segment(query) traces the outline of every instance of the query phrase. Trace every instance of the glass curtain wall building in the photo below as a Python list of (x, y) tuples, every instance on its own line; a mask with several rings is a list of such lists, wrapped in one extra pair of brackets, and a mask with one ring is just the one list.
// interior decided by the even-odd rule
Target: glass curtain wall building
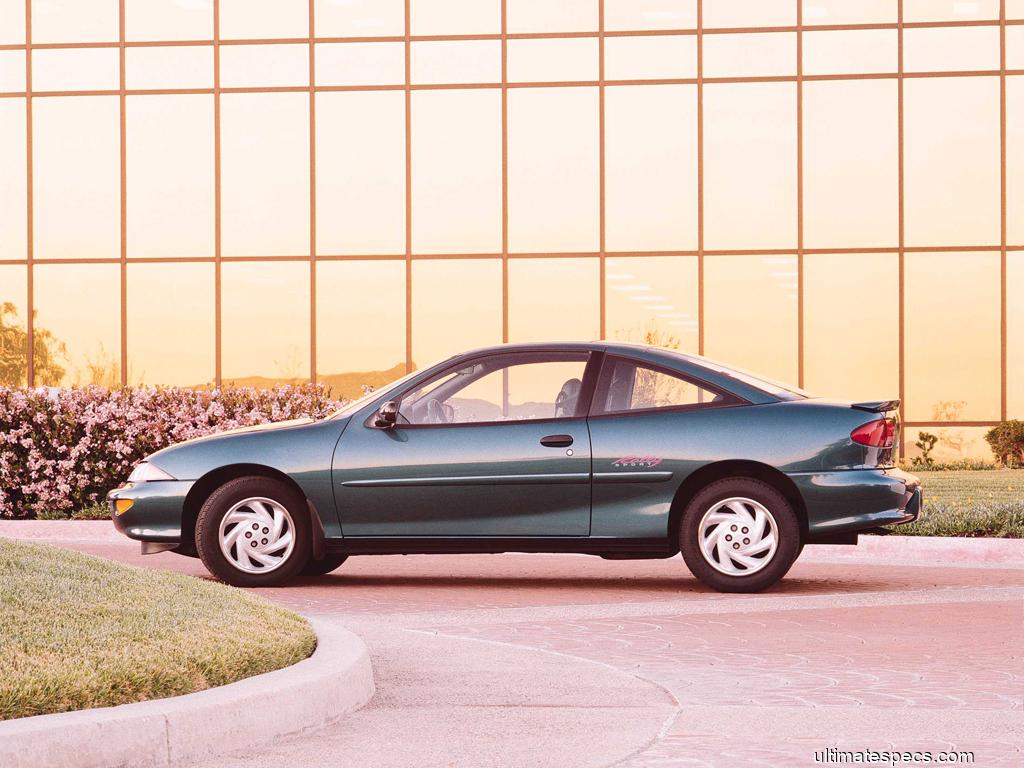
[(697, 352), (837, 398), (902, 397), (910, 444), (918, 428), (941, 433), (950, 454), (987, 455), (982, 432), (1003, 417), (1024, 417), (1024, 0), (20, 0), (0, 0), (0, 373), (5, 384), (250, 384), (318, 380), (347, 397), (455, 351), (505, 341), (600, 338), (645, 341)]

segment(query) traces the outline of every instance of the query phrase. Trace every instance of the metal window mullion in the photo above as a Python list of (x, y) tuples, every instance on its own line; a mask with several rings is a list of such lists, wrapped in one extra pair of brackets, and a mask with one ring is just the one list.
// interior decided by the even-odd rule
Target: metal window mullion
[[(507, 42), (507, 0), (501, 0), (501, 128), (502, 220), (502, 342), (507, 344), (510, 340), (509, 333), (509, 229), (508, 206), (508, 76), (507, 65), (508, 61)], [(503, 387), (505, 393), (503, 403), (503, 415), (508, 416), (507, 381), (507, 369), (503, 369)]]
[(214, 100), (214, 195), (215, 218), (214, 261), (214, 311), (215, 331), (214, 335), (215, 357), (215, 385), (219, 388), (223, 384), (222, 371), (222, 245), (221, 200), (222, 196), (221, 171), (220, 78), (220, 35), (219, 14), (220, 4), (219, 0), (213, 0), (213, 50), (214, 82), (213, 96)]
[(599, 147), (598, 169), (599, 175), (599, 339), (605, 339), (607, 334), (606, 321), (607, 304), (606, 289), (606, 166), (605, 119), (605, 41), (604, 18), (604, 0), (598, 0), (598, 47)]
[[(903, 40), (903, 0), (898, 0), (897, 11), (898, 15), (897, 32), (898, 51), (897, 114), (898, 150), (897, 154), (898, 168), (898, 281), (899, 300), (898, 305), (898, 386), (900, 403), (899, 412), (901, 422), (906, 422), (905, 353), (905, 217), (904, 188), (904, 80), (903, 75), (904, 63)], [(900, 458), (906, 458), (906, 441), (901, 439), (899, 450)]]
[(309, 22), (308, 61), (309, 73), (309, 155), (310, 159), (309, 174), (309, 278), (310, 292), (309, 307), (310, 321), (309, 352), (309, 376), (311, 384), (317, 382), (317, 276), (316, 165), (316, 133), (315, 50), (314, 46), (315, 34), (315, 0), (309, 0), (308, 6)]
[(698, 354), (705, 355), (705, 288), (704, 265), (705, 252), (704, 231), (704, 138), (703, 93), (704, 89), (703, 72), (703, 0), (697, 0), (696, 12), (697, 18), (696, 46), (697, 50), (696, 94), (697, 100), (697, 261), (698, 270), (697, 288), (698, 310)]
[(35, 386), (34, 333), (35, 318), (34, 295), (34, 272), (33, 169), (32, 61), (31, 56), (32, 29), (31, 25), (32, 9), (31, 0), (25, 0), (26, 70), (25, 88), (26, 134), (26, 309), (26, 340), (27, 348), (26, 383), (29, 388)]
[(1008, 419), (1008, 310), (1007, 277), (1008, 264), (1007, 255), (1007, 117), (1006, 90), (1006, 0), (1000, 0), (1000, 74), (999, 78), (1000, 94), (1000, 343), (1000, 420), (1004, 421)]
[(128, 361), (127, 344), (128, 325), (127, 320), (127, 226), (126, 133), (126, 124), (125, 31), (125, 0), (119, 0), (119, 44), (118, 48), (119, 66), (119, 139), (120, 173), (120, 348), (119, 352), (120, 366), (120, 383), (122, 387), (127, 386)]
[(411, 129), (411, 0), (404, 0), (404, 40), (405, 152), (405, 279), (406, 329), (406, 372), (413, 370), (412, 345), (412, 231), (411, 146), (412, 142)]
[(804, 259), (803, 172), (803, 78), (802, 55), (802, 0), (795, 0), (797, 24), (796, 41), (796, 148), (797, 182), (796, 190), (797, 204), (797, 320), (798, 386), (802, 388), (805, 384), (805, 371), (804, 294), (805, 290)]

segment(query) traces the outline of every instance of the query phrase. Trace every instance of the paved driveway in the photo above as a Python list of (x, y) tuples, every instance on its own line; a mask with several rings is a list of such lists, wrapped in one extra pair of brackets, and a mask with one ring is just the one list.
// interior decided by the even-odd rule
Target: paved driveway
[[(759, 596), (718, 595), (690, 578), (681, 560), (608, 562), (592, 557), (551, 555), (365, 557), (352, 559), (333, 575), (261, 594), (303, 613), (336, 619), (364, 637), (373, 657), (379, 692), (368, 707), (325, 731), (290, 739), (261, 752), (211, 760), (208, 766), (361, 766), (682, 766), (815, 765), (815, 752), (826, 749), (973, 750), (976, 766), (1024, 765), (1024, 570), (814, 562), (814, 547), (776, 590)], [(67, 542), (63, 545), (122, 561), (204, 575), (199, 562), (169, 554), (141, 557), (127, 540), (116, 544)]]

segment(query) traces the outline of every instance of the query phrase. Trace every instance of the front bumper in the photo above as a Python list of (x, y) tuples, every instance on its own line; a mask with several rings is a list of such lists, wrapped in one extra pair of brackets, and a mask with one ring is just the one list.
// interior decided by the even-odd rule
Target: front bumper
[[(181, 544), (182, 515), (185, 499), (194, 481), (174, 481), (129, 483), (108, 493), (107, 498), (115, 528), (128, 537), (139, 541)], [(119, 499), (131, 499), (134, 503), (131, 508), (120, 514), (115, 511), (115, 502)]]
[(897, 525), (915, 521), (920, 513), (923, 499), (919, 478), (895, 468), (790, 474), (804, 500), (808, 516), (808, 534), (811, 541), (871, 530), (883, 526)]

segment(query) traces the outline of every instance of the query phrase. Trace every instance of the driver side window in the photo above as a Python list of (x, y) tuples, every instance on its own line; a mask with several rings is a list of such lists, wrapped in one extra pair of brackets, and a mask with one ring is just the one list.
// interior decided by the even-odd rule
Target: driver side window
[(455, 371), (448, 371), (404, 395), (399, 406), (399, 424), (460, 424), (559, 418), (570, 418), (576, 416), (588, 355), (584, 353), (518, 353), (485, 358)]

